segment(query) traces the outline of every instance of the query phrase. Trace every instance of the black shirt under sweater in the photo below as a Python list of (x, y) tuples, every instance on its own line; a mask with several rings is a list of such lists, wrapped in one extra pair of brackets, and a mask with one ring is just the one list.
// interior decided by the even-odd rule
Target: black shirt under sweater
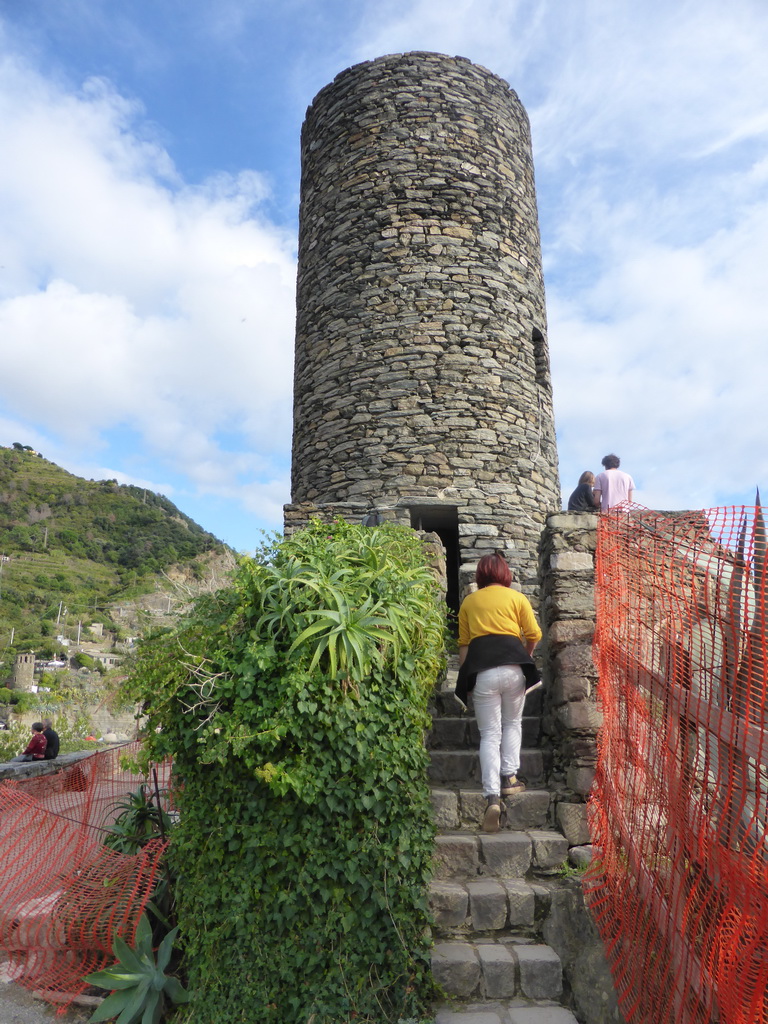
[(572, 493), (569, 498), (567, 507), (569, 511), (597, 511), (597, 506), (593, 499), (593, 487), (589, 484), (585, 483), (579, 485)]

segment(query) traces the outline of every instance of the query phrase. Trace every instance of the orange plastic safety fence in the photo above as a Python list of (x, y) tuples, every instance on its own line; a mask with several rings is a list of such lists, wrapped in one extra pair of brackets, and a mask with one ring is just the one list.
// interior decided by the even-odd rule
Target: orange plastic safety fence
[[(137, 754), (140, 744), (129, 744), (90, 756), (56, 773), (26, 780), (0, 782), (0, 952), (8, 959), (13, 979), (65, 1006), (84, 989), (83, 976), (113, 962), (112, 943), (116, 933), (132, 943), (139, 920), (155, 887), (160, 860), (167, 844), (163, 839), (153, 840), (136, 855), (126, 855), (104, 846), (105, 830), (121, 811), (118, 803), (148, 780), (120, 766), (121, 757)], [(159, 789), (167, 791), (170, 765), (157, 766)]]
[(599, 516), (596, 570), (598, 694), (604, 716), (595, 784), (588, 810), (596, 856), (586, 880), (588, 898), (606, 947), (623, 1013), (629, 1024), (768, 1024), (768, 648), (766, 644), (766, 531), (761, 507), (722, 508), (693, 513), (659, 513), (630, 506)]

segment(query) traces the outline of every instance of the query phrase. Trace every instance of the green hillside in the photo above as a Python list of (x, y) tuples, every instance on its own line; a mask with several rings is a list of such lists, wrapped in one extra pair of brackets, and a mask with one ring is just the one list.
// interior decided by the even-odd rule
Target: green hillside
[(225, 547), (162, 495), (112, 481), (86, 481), (29, 451), (0, 447), (0, 658), (11, 653), (11, 634), (13, 650), (53, 648), (53, 637), (68, 623), (97, 619), (111, 629), (109, 605), (155, 587), (155, 578), (174, 565), (188, 565), (194, 574), (199, 560)]

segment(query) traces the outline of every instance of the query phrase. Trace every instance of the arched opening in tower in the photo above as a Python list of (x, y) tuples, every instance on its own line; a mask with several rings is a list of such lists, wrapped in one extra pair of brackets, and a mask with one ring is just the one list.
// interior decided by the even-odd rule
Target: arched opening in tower
[(459, 570), (460, 564), (459, 547), (458, 512), (456, 507), (443, 505), (410, 506), (411, 527), (415, 529), (437, 534), (442, 542), (446, 559), (446, 602), (454, 620), (458, 614), (459, 604)]

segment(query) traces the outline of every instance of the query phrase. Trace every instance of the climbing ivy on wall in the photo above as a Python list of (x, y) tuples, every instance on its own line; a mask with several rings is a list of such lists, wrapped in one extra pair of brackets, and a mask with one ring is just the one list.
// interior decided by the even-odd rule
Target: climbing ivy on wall
[(146, 704), (148, 752), (154, 758), (172, 755), (180, 782), (180, 823), (174, 831), (170, 856), (178, 877), (177, 908), (193, 1000), (184, 1019), (199, 1024), (253, 1021), (312, 1024), (395, 1021), (419, 1012), (429, 997), (427, 889), (434, 835), (430, 814), (423, 733), (428, 724), (427, 701), (443, 659), (444, 614), (421, 542), (410, 530), (392, 525), (368, 529), (339, 522), (331, 526), (314, 521), (308, 529), (270, 546), (240, 566), (230, 590), (200, 600), (182, 628), (146, 643), (130, 688)]

